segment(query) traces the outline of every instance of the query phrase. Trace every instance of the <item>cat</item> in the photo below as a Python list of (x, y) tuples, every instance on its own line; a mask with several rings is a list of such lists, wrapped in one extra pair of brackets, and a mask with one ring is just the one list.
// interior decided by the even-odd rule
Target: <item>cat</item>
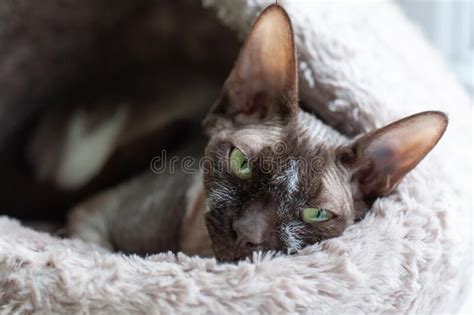
[[(250, 256), (254, 251), (274, 251), (290, 253), (328, 238), (340, 236), (346, 228), (362, 218), (375, 199), (390, 194), (407, 173), (414, 168), (439, 141), (446, 129), (448, 121), (445, 113), (434, 111), (423, 112), (402, 119), (350, 140), (327, 128), (313, 115), (302, 110), (298, 105), (297, 57), (291, 21), (285, 10), (280, 5), (271, 5), (262, 12), (255, 22), (224, 85), (220, 97), (202, 124), (209, 138), (202, 164), (202, 173), (190, 175), (193, 179), (167, 190), (163, 198), (169, 193), (187, 196), (172, 206), (154, 199), (155, 208), (147, 206), (148, 211), (158, 211), (156, 216), (148, 215), (141, 221), (136, 215), (144, 206), (137, 193), (125, 197), (118, 191), (108, 195), (108, 200), (121, 199), (120, 220), (115, 219), (112, 225), (110, 218), (117, 217), (116, 206), (108, 206), (107, 216), (103, 210), (104, 202), (95, 203), (92, 207), (83, 207), (73, 213), (73, 234), (83, 238), (104, 240), (118, 230), (127, 230), (130, 235), (136, 231), (135, 240), (107, 241), (108, 246), (118, 250), (125, 246), (129, 249), (140, 248), (139, 229), (150, 231), (156, 220), (163, 218), (158, 212), (174, 211), (174, 231), (179, 226), (180, 242), (174, 249), (197, 249), (196, 238), (205, 241), (201, 234), (206, 226), (214, 256), (221, 261), (237, 261)], [(156, 187), (165, 187), (170, 175), (155, 175)], [(166, 237), (165, 232), (154, 229), (154, 240)], [(127, 210), (123, 207), (133, 199), (137, 206)], [(82, 234), (94, 222), (101, 222), (95, 227)], [(146, 251), (154, 251), (151, 245)]]
[[(201, 122), (216, 98), (239, 50), (240, 45), (236, 33), (222, 25), (215, 13), (194, 0), (158, 1), (141, 0), (135, 1), (88, 0), (65, 4), (64, 0), (27, 1), (5, 0), (0, 6), (0, 170), (3, 180), (0, 202), (1, 213), (26, 221), (44, 220), (62, 224), (67, 210), (85, 198), (147, 170), (150, 159), (163, 149), (172, 150), (196, 134), (201, 135)], [(214, 48), (209, 55), (209, 44)]]

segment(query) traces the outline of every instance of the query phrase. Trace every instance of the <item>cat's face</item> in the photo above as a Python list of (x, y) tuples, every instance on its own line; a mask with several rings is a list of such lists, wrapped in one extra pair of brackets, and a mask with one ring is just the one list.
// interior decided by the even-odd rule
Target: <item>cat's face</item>
[(446, 117), (440, 112), (428, 112), (411, 116), (363, 136), (348, 144), (340, 137), (333, 135), (332, 140), (324, 139), (322, 124), (311, 115), (300, 110), (297, 101), (297, 77), (295, 49), (290, 19), (281, 7), (274, 5), (266, 9), (257, 20), (224, 87), (221, 97), (204, 123), (210, 137), (204, 165), (204, 179), (209, 210), (205, 215), (206, 224), (216, 257), (221, 260), (231, 261), (246, 257), (256, 250), (290, 252), (325, 239), (341, 235), (345, 229), (364, 213), (367, 207), (365, 201), (387, 194), (393, 190), (404, 175), (420, 161), (438, 141), (446, 127)]
[[(209, 210), (206, 214), (206, 222), (216, 256), (222, 260), (234, 260), (247, 256), (256, 250), (274, 250), (293, 251), (327, 238), (340, 235), (348, 225), (352, 224), (357, 214), (364, 210), (363, 204), (354, 204), (350, 184), (350, 171), (339, 161), (337, 144), (329, 145), (319, 143), (316, 132), (307, 129), (308, 124), (317, 123), (309, 114), (301, 113), (294, 121), (283, 123), (274, 122), (263, 125), (250, 125), (222, 130), (213, 136), (206, 150), (206, 157), (211, 163), (205, 163), (205, 182)], [(319, 220), (315, 221), (318, 214), (314, 211), (319, 211)]]

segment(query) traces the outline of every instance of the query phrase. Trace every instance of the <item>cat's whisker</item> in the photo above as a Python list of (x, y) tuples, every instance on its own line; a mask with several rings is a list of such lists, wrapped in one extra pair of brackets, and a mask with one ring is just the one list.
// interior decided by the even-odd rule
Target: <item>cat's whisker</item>
[(281, 230), (282, 238), (285, 243), (288, 250), (294, 250), (296, 251), (302, 248), (303, 244), (303, 240), (300, 237), (300, 233), (303, 228), (304, 228), (300, 223), (296, 222), (290, 222), (283, 226)]

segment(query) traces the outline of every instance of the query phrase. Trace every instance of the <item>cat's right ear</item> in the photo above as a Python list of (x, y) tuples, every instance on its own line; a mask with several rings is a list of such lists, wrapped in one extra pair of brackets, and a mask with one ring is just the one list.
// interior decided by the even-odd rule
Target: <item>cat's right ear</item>
[(220, 122), (242, 124), (259, 122), (276, 117), (285, 120), (298, 110), (297, 97), (297, 74), (294, 38), (291, 22), (285, 10), (277, 5), (271, 5), (262, 12), (254, 24), (240, 52), (236, 63), (224, 85), (221, 95), (204, 122), (206, 129), (213, 128)]
[(447, 116), (443, 112), (429, 111), (416, 114), (399, 120), (379, 129), (373, 131), (359, 138), (339, 152), (340, 160), (352, 170), (353, 177), (365, 199), (372, 199), (389, 194), (394, 189), (404, 176), (420, 162), (437, 143), (445, 132), (448, 122)]

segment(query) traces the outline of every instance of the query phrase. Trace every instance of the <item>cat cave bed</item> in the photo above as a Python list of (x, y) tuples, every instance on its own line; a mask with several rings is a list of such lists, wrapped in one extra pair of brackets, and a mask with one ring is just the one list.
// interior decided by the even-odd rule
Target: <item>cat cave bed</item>
[[(470, 139), (465, 133), (470, 129), (469, 100), (435, 52), (428, 46), (417, 29), (410, 24), (394, 4), (388, 2), (349, 4), (331, 4), (321, 1), (281, 1), (293, 21), (298, 51), (300, 78), (300, 97), (306, 107), (348, 137), (422, 110), (441, 110), (449, 115), (450, 123), (445, 136), (429, 156), (403, 180), (396, 191), (387, 197), (376, 200), (366, 218), (346, 230), (342, 236), (309, 246), (290, 256), (254, 253), (253, 259), (236, 264), (218, 263), (213, 258), (190, 257), (183, 254), (164, 253), (143, 257), (113, 253), (78, 240), (61, 239), (29, 229), (16, 220), (5, 217), (0, 217), (0, 312), (5, 313), (163, 313), (282, 313), (306, 312), (328, 314), (411, 313), (455, 312), (462, 303), (469, 287), (471, 246), (469, 232), (471, 206), (469, 194), (471, 168)], [(246, 34), (253, 20), (270, 1), (203, 0), (203, 7), (214, 12), (222, 23), (242, 36)]]

